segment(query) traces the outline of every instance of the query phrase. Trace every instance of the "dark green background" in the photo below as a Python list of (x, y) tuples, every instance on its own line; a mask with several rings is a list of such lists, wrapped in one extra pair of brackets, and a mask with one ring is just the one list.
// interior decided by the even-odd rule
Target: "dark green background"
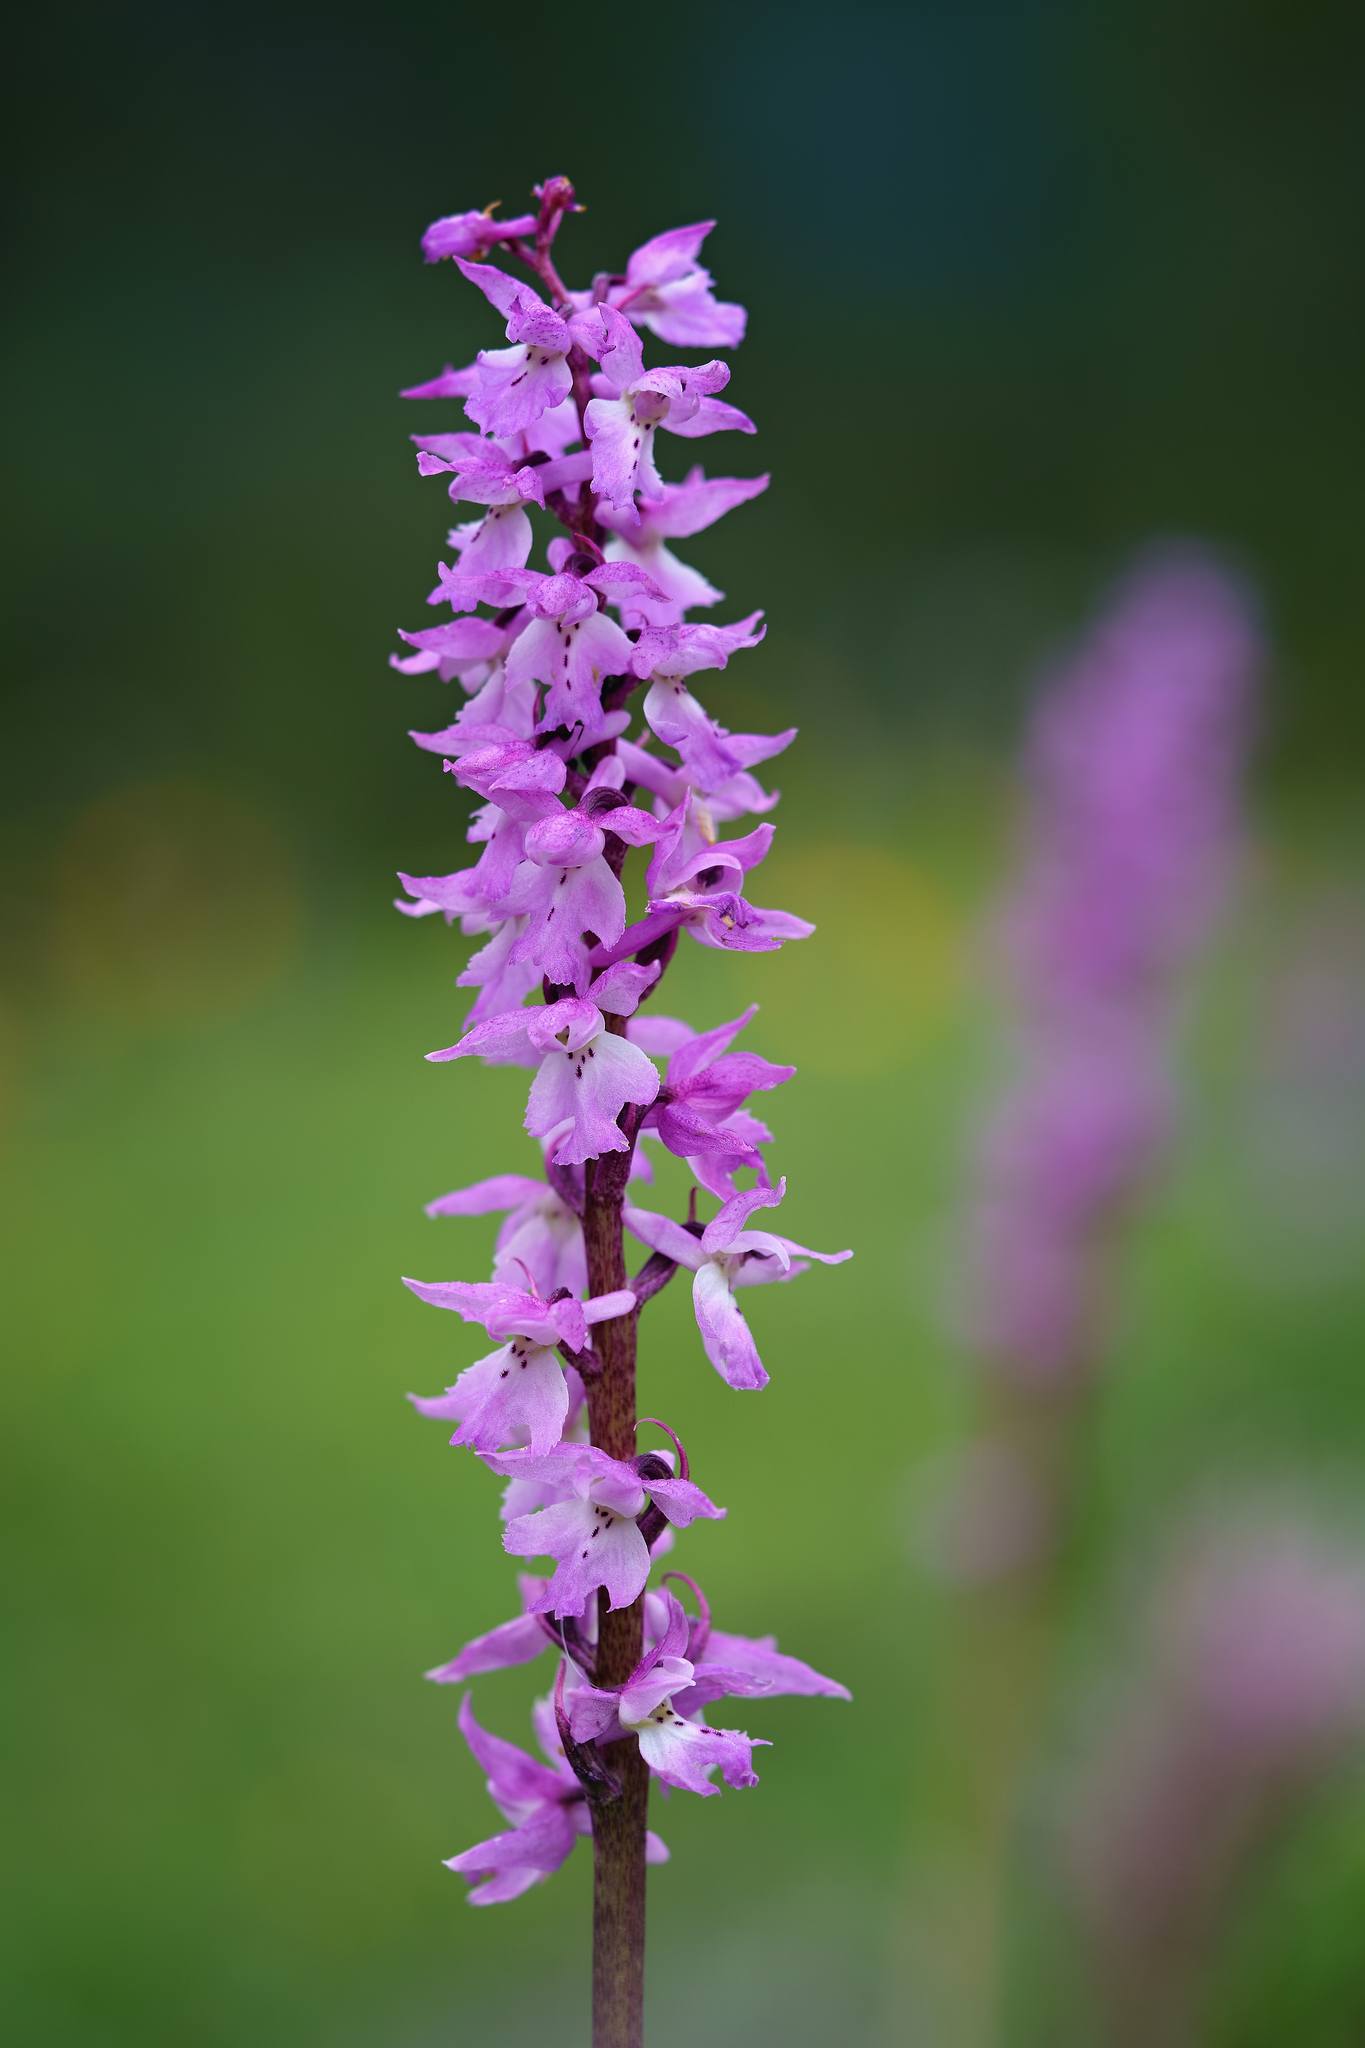
[[(1186, 1136), (1169, 1186), (1138, 1232), (1100, 1424), (1055, 1727), (1070, 1728), (1144, 1570), (1211, 1482), (1268, 1481), (1353, 1508), (1365, 1453), (1358, 1280), (1360, 919), (1359, 17), (1344, 8), (1125, 5), (610, 11), (409, 7), (47, 9), (11, 45), (10, 579), (6, 991), (0, 1011), (0, 1111), (14, 1276), (8, 1330), (18, 1836), (7, 1859), (15, 2037), (31, 2043), (575, 2043), (584, 2040), (586, 1859), (517, 1906), (473, 1916), (437, 1860), (486, 1832), (490, 1812), (443, 1695), (416, 1674), (507, 1611), (513, 1576), (497, 1553), (492, 1486), (402, 1403), (467, 1360), (460, 1336), (400, 1293), (395, 1274), (478, 1275), (489, 1230), (424, 1222), (420, 1202), (478, 1174), (529, 1164), (515, 1078), (421, 1064), (458, 1026), (454, 941), (391, 916), (389, 874), (458, 864), (461, 803), (402, 732), (442, 720), (436, 691), (385, 670), (394, 625), (422, 623), (445, 501), (414, 477), (396, 389), (496, 339), (480, 301), (416, 251), (426, 221), (568, 171), (590, 207), (564, 234), (564, 265), (583, 279), (662, 227), (715, 213), (712, 267), (753, 316), (732, 389), (762, 434), (705, 450), (711, 466), (774, 470), (771, 493), (687, 551), (772, 631), (726, 678), (719, 714), (735, 728), (799, 721), (768, 896), (818, 918), (813, 945), (747, 966), (688, 949), (674, 1006), (702, 1026), (760, 998), (759, 1049), (804, 1069), (775, 1111), (794, 1234), (859, 1254), (760, 1305), (773, 1387), (754, 1402), (730, 1396), (700, 1358), (680, 1291), (651, 1312), (645, 1385), (732, 1516), (688, 1543), (725, 1626), (764, 1631), (850, 1681), (858, 1702), (754, 1705), (747, 1725), (774, 1738), (754, 1795), (667, 1806), (674, 1865), (653, 1880), (653, 2042), (947, 2043), (933, 1944), (938, 1792), (974, 1760), (930, 1741), (932, 1674), (947, 1621), (913, 1563), (920, 1470), (955, 1430), (963, 1377), (944, 1329), (967, 1141), (1001, 1038), (976, 965), (980, 917), (1008, 868), (1012, 761), (1036, 664), (1149, 535), (1195, 532), (1228, 548), (1261, 583), (1274, 639), (1244, 896), (1191, 1020)], [(1210, 2041), (1343, 2047), (1365, 2031), (1361, 1803), (1340, 1792), (1257, 1878), (1215, 1968)], [(1013, 1976), (1011, 2039), (1086, 2040), (1042, 1827)], [(1305, 973), (1325, 974), (1338, 1027), (1326, 1057), (1283, 1022)], [(516, 1735), (531, 1688), (520, 1673), (480, 1685), (481, 1710)]]

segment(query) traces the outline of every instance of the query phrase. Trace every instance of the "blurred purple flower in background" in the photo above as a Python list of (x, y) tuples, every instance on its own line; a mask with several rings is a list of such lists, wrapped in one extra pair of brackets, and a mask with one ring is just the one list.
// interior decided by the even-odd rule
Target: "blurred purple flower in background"
[(1263, 646), (1249, 589), (1211, 553), (1188, 545), (1155, 550), (1138, 563), (1043, 689), (1025, 754), (1026, 814), (1016, 878), (996, 923), (1015, 1019), (1014, 1077), (988, 1116), (976, 1160), (963, 1333), (976, 1361), (975, 1401), (965, 1437), (941, 1463), (931, 1499), (930, 1563), (959, 1593), (940, 1681), (943, 1734), (974, 1760), (946, 1860), (937, 1933), (968, 1924), (946, 2034), (967, 2041), (994, 2039), (1005, 1972), (1004, 1908), (1057, 1664), (1085, 1425), (1106, 1343), (1115, 1228), (1161, 1164), (1175, 1130), (1173, 1025), (1184, 978), (1226, 898), (1240, 848), (1242, 783)]
[(978, 1145), (962, 1324), (982, 1381), (975, 1444), (953, 1461), (934, 1509), (934, 1562), (951, 1576), (989, 1578), (1046, 1563), (1069, 1507), (1072, 1437), (1105, 1344), (1115, 1226), (1158, 1169), (1174, 1135), (1175, 1092), (1171, 1037), (1183, 981), (1227, 897), (1240, 855), (1242, 787), (1263, 647), (1251, 590), (1209, 551), (1189, 545), (1154, 550), (1134, 567), (1091, 629), (1045, 684), (1025, 753), (1026, 809), (1018, 876), (996, 919), (999, 948), (1017, 1021), (1013, 1079), (991, 1112)]
[(1250, 591), (1211, 555), (1185, 547), (1156, 554), (1137, 568), (1043, 696), (1027, 754), (1029, 808), (1019, 880), (1002, 916), (1004, 946), (1020, 1020), (1019, 1074), (984, 1135), (975, 1231), (971, 1334), (993, 1370), (1032, 1384), (1085, 1374), (1093, 1362), (1102, 1294), (1095, 1269), (1105, 1225), (1148, 1177), (1170, 1137), (1173, 1095), (1167, 1042), (1180, 973), (1204, 940), (1225, 895), (1239, 847), (1241, 786), (1261, 643)]
[(1305, 1523), (1274, 1514), (1230, 1517), (1187, 1534), (1158, 1590), (1146, 1634), (1114, 1723), (1100, 1738), (1077, 1790), (1070, 1835), (1071, 1882), (1104, 2012), (1104, 2040), (1173, 2043), (1199, 2040), (1199, 1975), (1240, 1872), (1365, 1732), (1365, 1556)]

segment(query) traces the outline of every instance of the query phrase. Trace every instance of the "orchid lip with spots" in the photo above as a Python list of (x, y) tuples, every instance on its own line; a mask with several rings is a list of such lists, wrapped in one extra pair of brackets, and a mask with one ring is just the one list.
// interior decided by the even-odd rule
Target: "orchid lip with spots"
[[(477, 992), (460, 1028), (427, 1059), (525, 1070), (524, 1121), (539, 1171), (522, 1159), (428, 1203), (432, 1218), (499, 1217), (490, 1280), (407, 1280), (414, 1296), (484, 1330), (492, 1350), (460, 1355), (444, 1392), (408, 1398), (504, 1486), (504, 1550), (549, 1566), (521, 1577), (521, 1613), (478, 1634), (428, 1677), (443, 1685), (550, 1657), (552, 1685), (532, 1717), (544, 1763), (483, 1728), (464, 1698), (458, 1721), (506, 1827), (447, 1862), (471, 1883), (474, 1904), (508, 1902), (554, 1874), (584, 1834), (594, 1854), (593, 2048), (640, 2048), (645, 1868), (668, 1853), (647, 1827), (651, 1783), (708, 1796), (758, 1783), (752, 1757), (767, 1739), (708, 1723), (705, 1709), (724, 1696), (848, 1697), (846, 1689), (764, 1638), (718, 1632), (695, 1577), (659, 1567), (678, 1544), (703, 1559), (706, 1524), (726, 1516), (693, 1475), (682, 1437), (636, 1412), (638, 1325), (652, 1298), (686, 1268), (704, 1355), (732, 1388), (759, 1389), (768, 1380), (737, 1291), (852, 1256), (813, 1251), (750, 1220), (787, 1196), (766, 1163), (774, 1134), (751, 1105), (791, 1081), (795, 1070), (736, 1040), (757, 1010), (702, 1029), (658, 1013), (655, 997), (682, 937), (734, 952), (774, 951), (813, 932), (801, 916), (750, 901), (750, 878), (771, 848), (776, 798), (752, 774), (796, 736), (732, 731), (713, 714), (731, 660), (762, 660), (763, 613), (715, 620), (722, 596), (675, 548), (765, 492), (769, 477), (662, 473), (678, 443), (754, 434), (754, 422), (728, 398), (729, 361), (647, 363), (646, 348), (731, 351), (745, 335), (744, 308), (720, 298), (700, 256), (714, 222), (668, 230), (641, 243), (620, 269), (570, 289), (559, 272), (559, 231), (580, 208), (569, 180), (554, 176), (535, 188), (536, 211), (504, 218), (493, 208), (444, 216), (423, 235), (423, 255), (474, 288), (498, 322), (474, 360), (406, 387), (404, 397), (464, 410), (414, 439), (418, 472), (474, 513), (453, 528), (427, 600), (445, 622), (404, 628), (390, 666), (403, 678), (457, 689), (412, 737), (474, 801), (468, 863), (445, 875), (402, 874), (399, 909), (476, 941), (457, 985)], [(695, 1184), (682, 1206), (633, 1199), (669, 1157), (683, 1162)]]

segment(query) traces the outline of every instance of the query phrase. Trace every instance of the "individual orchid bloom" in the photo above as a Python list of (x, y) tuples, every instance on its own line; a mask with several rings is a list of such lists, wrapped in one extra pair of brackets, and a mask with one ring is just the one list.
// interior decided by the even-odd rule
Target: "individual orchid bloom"
[(470, 1749), (486, 1774), (488, 1792), (510, 1826), (507, 1830), (446, 1861), (446, 1867), (476, 1882), (469, 1896), (470, 1904), (485, 1905), (512, 1900), (554, 1873), (567, 1858), (580, 1834), (590, 1831), (583, 1790), (563, 1754), (549, 1764), (542, 1764), (514, 1745), (487, 1733), (477, 1722), (467, 1695), (460, 1705), (459, 1726)]
[(769, 1381), (743, 1312), (735, 1298), (735, 1288), (792, 1278), (805, 1269), (807, 1259), (835, 1265), (853, 1256), (849, 1250), (825, 1254), (765, 1230), (746, 1227), (755, 1209), (778, 1206), (786, 1193), (785, 1177), (774, 1187), (759, 1187), (733, 1196), (698, 1236), (666, 1216), (626, 1206), (626, 1225), (646, 1246), (694, 1272), (693, 1306), (706, 1355), (726, 1383), (741, 1391), (761, 1388)]
[[(601, 609), (598, 599), (622, 590), (655, 590), (642, 570), (626, 563), (602, 563), (580, 575), (564, 570), (549, 575), (522, 569), (468, 580), (457, 572), (443, 573), (443, 585), (457, 604), (467, 607), (479, 601), (525, 603), (527, 617), (507, 653), (507, 673), (510, 682), (535, 681), (548, 686), (541, 726), (543, 731), (589, 719), (599, 711), (603, 679), (628, 672), (634, 647), (621, 626)], [(573, 559), (571, 550), (558, 559)]]
[[(525, 566), (534, 537), (526, 506), (531, 503), (544, 510), (544, 467), (516, 463), (492, 444), (475, 436), (417, 436), (419, 472), (424, 475), (449, 474), (451, 501), (480, 504), (488, 508), (481, 519), (453, 531), (451, 541), (459, 553), (462, 573), (470, 574)], [(451, 443), (471, 443), (466, 447), (442, 445)]]
[(601, 972), (589, 986), (586, 999), (569, 997), (545, 1006), (507, 1012), (480, 1022), (453, 1046), (427, 1055), (435, 1063), (473, 1055), (495, 1063), (539, 1064), (526, 1107), (525, 1128), (540, 1138), (564, 1126), (555, 1151), (558, 1164), (575, 1165), (608, 1151), (628, 1151), (630, 1142), (617, 1120), (628, 1103), (641, 1108), (654, 1100), (660, 1085), (658, 1071), (643, 1051), (609, 1029), (598, 996), (614, 1015), (628, 1015), (659, 970), (620, 963)]
[(661, 497), (664, 486), (654, 461), (654, 438), (659, 427), (691, 439), (732, 428), (751, 433), (757, 430), (745, 414), (714, 396), (729, 383), (729, 367), (717, 359), (695, 367), (673, 366), (644, 371), (641, 340), (629, 321), (609, 306), (598, 306), (579, 321), (577, 330), (585, 348), (600, 362), (602, 375), (595, 382), (599, 394), (585, 408), (584, 425), (593, 453), (592, 489), (618, 508), (630, 507), (637, 489), (650, 498)]
[[(510, 1826), (507, 1830), (444, 1862), (446, 1867), (475, 1882), (468, 1903), (485, 1905), (510, 1901), (552, 1875), (564, 1863), (579, 1838), (591, 1836), (591, 1821), (584, 1791), (563, 1753), (550, 1701), (538, 1702), (532, 1718), (536, 1738), (549, 1764), (542, 1764), (518, 1747), (480, 1728), (467, 1695), (460, 1705), (459, 1726), (474, 1757), (485, 1772), (490, 1796)], [(669, 1852), (659, 1837), (650, 1830), (646, 1837), (646, 1860), (653, 1865), (667, 1861)]]
[(610, 287), (607, 301), (668, 344), (684, 347), (737, 347), (745, 337), (746, 313), (741, 305), (715, 300), (711, 275), (697, 260), (704, 242), (716, 225), (713, 220), (664, 232), (638, 247), (628, 260), (624, 278)]
[(495, 1242), (493, 1278), (511, 1284), (528, 1273), (536, 1292), (546, 1299), (566, 1288), (575, 1298), (586, 1291), (587, 1277), (580, 1216), (552, 1185), (523, 1174), (501, 1174), (453, 1191), (425, 1205), (429, 1217), (472, 1216), (502, 1212), (503, 1218)]
[(730, 626), (695, 624), (645, 628), (640, 634), (631, 659), (631, 674), (650, 683), (642, 706), (645, 719), (658, 738), (678, 752), (687, 771), (704, 788), (723, 784), (745, 764), (727, 745), (727, 733), (711, 719), (687, 687), (685, 678), (706, 669), (723, 669), (732, 653), (757, 645), (767, 630), (758, 624), (760, 612)]
[(630, 926), (613, 948), (601, 948), (595, 958), (603, 964), (632, 955), (674, 929), (686, 929), (700, 944), (737, 951), (772, 951), (789, 940), (810, 936), (815, 926), (785, 911), (754, 906), (740, 893), (747, 870), (761, 862), (771, 844), (774, 828), (764, 823), (742, 837), (718, 842), (703, 827), (709, 823), (702, 807), (693, 807), (690, 792), (670, 816), (654, 851), (647, 874), (648, 905), (645, 917)]
[(534, 236), (537, 228), (537, 216), (523, 215), (504, 221), (496, 219), (491, 209), (483, 212), (469, 211), (437, 219), (425, 231), (421, 240), (424, 260), (431, 263), (450, 258), (483, 257), (500, 244)]
[[(670, 1593), (665, 1595), (669, 1612), (668, 1625), (659, 1640), (647, 1650), (620, 1691), (583, 1683), (565, 1693), (566, 1716), (573, 1739), (582, 1742), (634, 1735), (651, 1772), (665, 1784), (707, 1796), (719, 1792), (710, 1775), (717, 1769), (731, 1788), (751, 1787), (759, 1781), (752, 1765), (752, 1749), (769, 1744), (739, 1731), (713, 1728), (681, 1711), (709, 1667), (714, 1697), (762, 1693), (769, 1689), (764, 1680), (742, 1670), (725, 1671), (717, 1665), (696, 1665), (685, 1655), (689, 1624), (679, 1601)], [(703, 1701), (694, 1698), (692, 1705), (698, 1711)]]
[(488, 1453), (525, 1441), (533, 1452), (546, 1453), (560, 1442), (570, 1405), (570, 1391), (557, 1347), (581, 1352), (591, 1326), (628, 1313), (636, 1305), (633, 1292), (621, 1290), (580, 1301), (571, 1297), (549, 1300), (504, 1283), (424, 1282), (405, 1277), (404, 1284), (420, 1299), (483, 1326), (498, 1348), (466, 1369), (442, 1396), (409, 1398), (420, 1413), (459, 1424), (450, 1442)]
[[(511, 875), (500, 872), (496, 908), (503, 917), (521, 920), (505, 954), (508, 966), (532, 965), (536, 975), (581, 994), (591, 976), (587, 935), (593, 944), (613, 945), (625, 930), (626, 902), (621, 884), (605, 855), (607, 833), (636, 847), (654, 841), (661, 831), (658, 821), (610, 788), (591, 783), (578, 807), (568, 808), (558, 800), (567, 775), (562, 757), (527, 742), (511, 740), (475, 749), (451, 766), (458, 780), (487, 797), (521, 832), (517, 849), (522, 859)], [(469, 870), (452, 877), (400, 878), (421, 899), (448, 907), (447, 888), (454, 886), (453, 908), (466, 911), (470, 889)]]
[[(676, 1696), (678, 1708), (686, 1716), (726, 1694), (742, 1689), (732, 1682), (741, 1675), (749, 1681), (747, 1691), (772, 1696), (851, 1698), (848, 1688), (799, 1659), (779, 1651), (775, 1636), (755, 1638), (719, 1631), (712, 1626), (710, 1608), (696, 1582), (683, 1573), (669, 1572), (663, 1578), (677, 1578), (690, 1585), (699, 1611), (688, 1617), (684, 1651), (696, 1671), (692, 1687)], [(647, 1595), (645, 1605), (645, 1645), (656, 1644), (670, 1627), (676, 1629), (676, 1598), (666, 1587), (660, 1592)], [(534, 1596), (534, 1581), (528, 1581), (523, 1591), (523, 1606)]]
[(779, 909), (766, 909), (749, 902), (738, 887), (749, 870), (766, 856), (774, 828), (764, 823), (736, 839), (701, 843), (689, 852), (691, 804), (685, 803), (659, 842), (647, 876), (649, 895), (647, 919), (684, 927), (698, 943), (733, 951), (771, 951), (789, 940), (809, 937), (815, 928), (808, 921)]
[(766, 1181), (761, 1159), (748, 1137), (730, 1121), (753, 1093), (778, 1087), (794, 1076), (795, 1067), (776, 1065), (753, 1053), (732, 1053), (729, 1047), (758, 1011), (755, 1003), (730, 1022), (683, 1041), (671, 1053), (660, 1094), (646, 1116), (645, 1125), (654, 1129), (669, 1151), (689, 1161), (702, 1154), (719, 1154), (730, 1178), (740, 1165), (756, 1166)]
[(466, 401), (465, 412), (486, 433), (496, 436), (512, 435), (533, 425), (550, 408), (559, 406), (571, 392), (572, 376), (567, 359), (575, 341), (569, 325), (529, 287), (496, 268), (455, 255), (456, 265), (506, 319), (507, 348), (478, 353), (479, 385)]
[(673, 1526), (685, 1527), (699, 1517), (718, 1519), (725, 1515), (689, 1477), (649, 1476), (593, 1446), (561, 1444), (546, 1456), (519, 1451), (485, 1458), (491, 1469), (509, 1478), (528, 1479), (547, 1490), (548, 1504), (508, 1521), (503, 1546), (512, 1556), (553, 1558), (557, 1567), (547, 1586), (534, 1597), (533, 1611), (574, 1618), (582, 1615), (600, 1587), (613, 1609), (631, 1605), (643, 1593), (650, 1569), (650, 1547), (637, 1521), (650, 1501)]
[(542, 819), (526, 832), (526, 857), (513, 893), (512, 908), (526, 921), (508, 959), (531, 962), (553, 984), (583, 992), (592, 976), (588, 950), (593, 937), (610, 946), (624, 933), (627, 905), (622, 885), (606, 859), (606, 836), (600, 824), (576, 810), (559, 807), (555, 813)]
[(665, 484), (660, 494), (623, 507), (608, 503), (599, 505), (598, 518), (613, 534), (605, 549), (607, 559), (634, 562), (664, 594), (662, 600), (632, 592), (628, 607), (630, 619), (659, 627), (678, 623), (688, 609), (716, 604), (725, 595), (697, 571), (678, 559), (665, 544), (670, 540), (690, 537), (704, 530), (730, 510), (762, 493), (770, 482), (767, 474), (751, 479), (705, 477), (700, 467), (694, 467), (681, 484)]
[(638, 847), (658, 837), (659, 822), (621, 798), (610, 797), (598, 808), (591, 790), (580, 805), (571, 809), (555, 801), (525, 834), (525, 862), (508, 898), (512, 913), (526, 917), (525, 926), (508, 956), (511, 964), (534, 962), (547, 981), (582, 993), (591, 977), (590, 944), (613, 945), (625, 931), (626, 899), (621, 883), (606, 856), (607, 834)]

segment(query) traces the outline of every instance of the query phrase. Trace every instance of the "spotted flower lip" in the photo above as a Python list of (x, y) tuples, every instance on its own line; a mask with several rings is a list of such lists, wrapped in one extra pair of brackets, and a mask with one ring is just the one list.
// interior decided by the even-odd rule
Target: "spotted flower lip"
[(631, 322), (609, 305), (600, 305), (580, 317), (575, 328), (584, 348), (602, 366), (597, 394), (585, 409), (584, 426), (593, 451), (592, 489), (618, 508), (629, 506), (638, 490), (657, 498), (665, 488), (655, 463), (654, 440), (658, 427), (691, 439), (727, 429), (755, 432), (754, 423), (742, 412), (714, 396), (729, 383), (729, 366), (718, 360), (692, 367), (674, 366), (645, 371), (640, 338)]
[(432, 1397), (408, 1396), (419, 1413), (459, 1424), (450, 1442), (487, 1453), (524, 1440), (534, 1452), (545, 1454), (560, 1442), (570, 1407), (570, 1391), (558, 1349), (583, 1350), (591, 1326), (629, 1313), (636, 1303), (631, 1290), (620, 1290), (580, 1301), (571, 1297), (547, 1300), (504, 1283), (424, 1282), (408, 1278), (403, 1283), (423, 1301), (481, 1324), (499, 1348), (469, 1366), (443, 1394)]
[(504, 1012), (476, 1024), (456, 1045), (426, 1056), (436, 1063), (474, 1055), (498, 1064), (539, 1062), (526, 1111), (526, 1128), (541, 1139), (559, 1131), (556, 1160), (566, 1167), (608, 1151), (628, 1151), (630, 1142), (616, 1120), (627, 1103), (642, 1107), (653, 1101), (661, 1084), (658, 1070), (644, 1052), (607, 1028), (606, 1016), (593, 997), (598, 995), (616, 1017), (631, 1013), (659, 970), (622, 962), (601, 971), (589, 985), (586, 998), (568, 997), (542, 1007)]
[(479, 351), (477, 384), (464, 403), (467, 415), (488, 435), (505, 436), (526, 430), (570, 395), (573, 377), (567, 359), (575, 341), (568, 324), (533, 289), (495, 267), (455, 254), (453, 259), (464, 277), (479, 289), (495, 309), (505, 317), (508, 348)]
[(758, 1784), (751, 1753), (767, 1741), (735, 1730), (712, 1728), (699, 1718), (704, 1701), (694, 1696), (703, 1685), (709, 1698), (764, 1693), (770, 1689), (767, 1679), (745, 1670), (728, 1670), (714, 1662), (694, 1663), (686, 1654), (689, 1630), (685, 1612), (672, 1592), (665, 1592), (666, 1627), (619, 1690), (582, 1683), (566, 1696), (567, 1718), (573, 1737), (582, 1740), (634, 1736), (652, 1773), (666, 1784), (708, 1797), (720, 1791), (710, 1775), (718, 1769), (724, 1782), (737, 1790)]
[(693, 1481), (665, 1474), (651, 1478), (593, 1446), (562, 1443), (548, 1453), (514, 1452), (484, 1457), (491, 1469), (511, 1479), (535, 1482), (545, 1505), (507, 1522), (503, 1547), (516, 1556), (548, 1556), (556, 1561), (552, 1579), (530, 1597), (530, 1612), (577, 1618), (583, 1614), (590, 1599), (601, 1587), (613, 1608), (630, 1606), (644, 1590), (650, 1570), (650, 1548), (637, 1520), (651, 1500), (668, 1522), (684, 1528), (697, 1518), (720, 1519), (725, 1515)]

